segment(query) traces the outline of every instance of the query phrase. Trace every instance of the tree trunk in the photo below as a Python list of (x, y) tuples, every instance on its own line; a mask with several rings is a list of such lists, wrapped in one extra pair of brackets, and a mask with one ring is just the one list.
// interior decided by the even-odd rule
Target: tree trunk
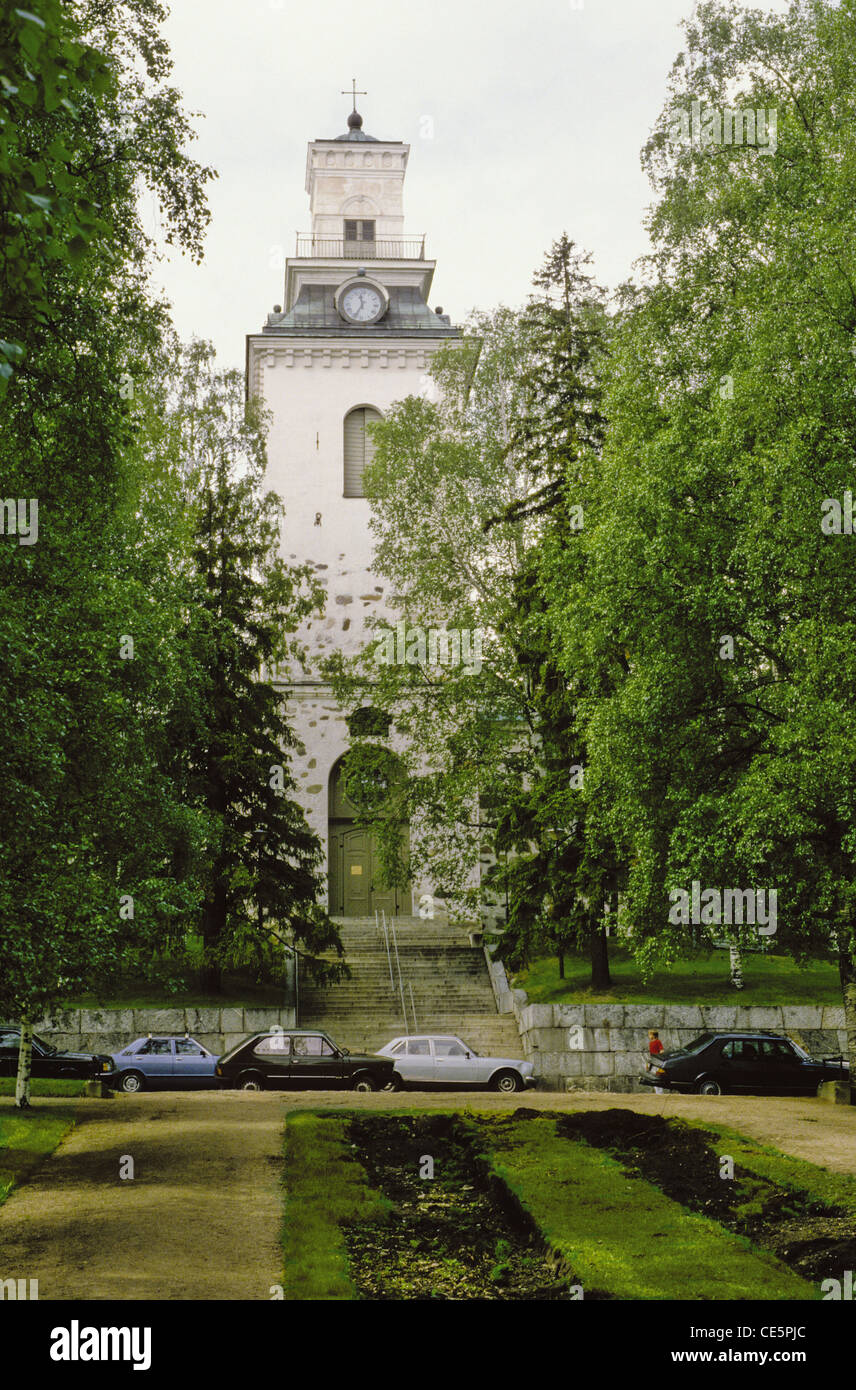
[(24, 1018), (21, 1021), (21, 1030), (15, 1096), (16, 1108), (25, 1109), (30, 1107), (30, 1085), (32, 1066), (32, 1045), (33, 1031), (30, 1019)]
[(851, 1087), (856, 1083), (856, 952), (852, 933), (842, 931), (839, 938), (839, 949), (838, 954), (840, 979), (842, 987), (847, 1045), (847, 1050), (850, 1067)]
[(202, 914), (203, 964), (201, 972), (201, 980), (203, 992), (211, 994), (218, 994), (222, 992), (222, 969), (216, 954), (225, 934), (226, 916), (226, 890), (222, 881), (217, 881), (205, 900)]
[(592, 925), (590, 933), (591, 988), (600, 991), (611, 987), (611, 979), (609, 967), (607, 938), (604, 919), (602, 918)]
[(739, 946), (732, 944), (730, 947), (730, 982), (735, 989), (739, 990), (743, 989), (742, 963), (742, 955)]
[(557, 954), (559, 973), (559, 978), (564, 981), (565, 978), (565, 958), (563, 950), (559, 950)]

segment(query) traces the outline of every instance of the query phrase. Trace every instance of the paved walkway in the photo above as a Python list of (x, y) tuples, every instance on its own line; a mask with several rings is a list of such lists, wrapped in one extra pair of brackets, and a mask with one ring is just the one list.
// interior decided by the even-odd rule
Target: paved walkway
[[(399, 1093), (154, 1093), (78, 1102), (78, 1124), (36, 1174), (0, 1208), (0, 1277), (38, 1278), (41, 1300), (104, 1299), (210, 1300), (269, 1299), (271, 1286), (280, 1283), (281, 1159), (283, 1121), (294, 1108), (510, 1111), (522, 1107), (545, 1110), (629, 1108), (643, 1112), (715, 1121), (828, 1169), (856, 1174), (856, 1108), (840, 1107), (810, 1099), (657, 1096), (653, 1094), (535, 1093), (501, 1096), (493, 1094)], [(126, 1154), (134, 1160), (134, 1180), (120, 1179), (120, 1162)], [(38, 1100), (39, 1106), (67, 1106), (67, 1101)]]

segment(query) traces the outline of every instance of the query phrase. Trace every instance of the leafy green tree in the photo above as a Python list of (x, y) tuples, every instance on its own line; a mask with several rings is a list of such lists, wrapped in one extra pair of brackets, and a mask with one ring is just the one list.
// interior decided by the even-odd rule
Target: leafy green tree
[[(79, 256), (94, 235), (109, 233), (109, 225), (100, 217), (86, 181), (76, 173), (77, 142), (83, 135), (81, 106), (89, 96), (104, 100), (115, 79), (99, 51), (78, 41), (59, 0), (43, 0), (28, 11), (5, 0), (0, 11), (0, 236), (4, 249), (0, 275), (0, 398), (16, 365), (22, 359), (34, 325), (51, 320), (47, 267), (65, 257)], [(53, 128), (51, 140), (33, 138), (45, 126)]]
[(342, 948), (333, 924), (317, 902), (322, 890), (322, 847), (294, 796), (296, 787), (289, 763), (297, 741), (284, 712), (281, 693), (266, 673), (302, 656), (294, 634), (300, 622), (318, 609), (323, 596), (308, 567), (289, 567), (278, 554), (283, 506), (274, 493), (264, 490), (265, 455), (263, 425), (254, 401), (245, 402), (243, 378), (235, 371), (217, 372), (211, 347), (197, 342), (188, 350), (175, 413), (175, 444), (185, 461), (194, 518), (195, 592), (185, 640), (189, 665), (198, 675), (197, 699), (187, 708), (190, 718), (172, 732), (186, 762), (189, 795), (204, 808), (209, 826), (201, 923), (207, 988), (219, 990), (223, 964), (253, 962), (283, 966), (286, 944), (300, 942), (317, 974), (325, 972), (318, 953)]
[[(610, 428), (584, 534), (589, 563), (583, 586), (570, 575), (553, 613), (568, 672), (588, 668), (603, 688), (584, 702), (590, 785), (629, 865), (627, 909), (642, 960), (672, 955), (691, 944), (690, 927), (671, 912), (669, 892), (698, 880), (703, 885), (777, 892), (776, 944), (800, 959), (833, 948), (840, 966), (851, 1066), (856, 1066), (856, 938), (854, 841), (856, 766), (848, 733), (854, 702), (854, 552), (852, 536), (822, 527), (851, 485), (856, 425), (854, 378), (856, 169), (852, 141), (856, 59), (852, 42), (856, 6), (798, 0), (783, 17), (716, 3), (699, 5), (673, 73), (671, 101), (645, 152), (659, 198), (650, 220), (655, 247), (646, 288), (625, 288), (605, 403)], [(679, 115), (696, 99), (702, 110), (749, 109), (763, 112), (777, 142), (691, 144)]]
[[(602, 855), (593, 878), (593, 857), (586, 852), (583, 807), (573, 772), (582, 755), (568, 683), (556, 666), (539, 578), (540, 556), (548, 533), (573, 545), (559, 501), (595, 427), (597, 386), (592, 366), (605, 338), (605, 320), (574, 244), (563, 238), (554, 249), (539, 285), (561, 284), (558, 308), (548, 294), (521, 316), (505, 310), (475, 319), (471, 335), (481, 349), (450, 348), (433, 360), (439, 401), (409, 398), (375, 427), (376, 452), (363, 482), (372, 501), (376, 569), (389, 578), (404, 616), (408, 660), (385, 661), (382, 631), (357, 663), (362, 679), (339, 663), (341, 698), (361, 696), (390, 715), (408, 774), (400, 794), (367, 816), (388, 847), (386, 875), (430, 876), (458, 917), (480, 912), (484, 897), (499, 894), (509, 906), (503, 951), (513, 964), (547, 945), (561, 955), (582, 942), (591, 945), (594, 978), (600, 987), (608, 979), (603, 926), (603, 884), (615, 870)], [(433, 661), (420, 633), (468, 633), (479, 660)], [(361, 771), (378, 755), (377, 739), (363, 737), (351, 751), (350, 764)], [(400, 825), (408, 819), (412, 828), (410, 865), (399, 863)], [(577, 343), (567, 315), (584, 326), (584, 340)]]
[[(195, 164), (183, 148), (191, 132), (177, 93), (167, 85), (168, 55), (158, 30), (164, 11), (146, 0), (123, 4), (82, 2), (61, 7), (45, 4), (33, 18), (4, 9), (1, 40), (11, 54), (6, 83), (0, 135), (0, 178), (5, 178), (11, 258), (0, 291), (4, 338), (26, 348), (5, 358), (16, 364), (0, 407), (5, 533), (0, 542), (0, 707), (8, 742), (0, 825), (0, 1007), (24, 1020), (17, 1102), (28, 1104), (29, 1026), (38, 1013), (116, 974), (131, 931), (153, 941), (194, 904), (193, 878), (176, 875), (177, 847), (199, 845), (199, 824), (170, 783), (165, 766), (163, 715), (180, 615), (170, 591), (174, 530), (163, 511), (140, 519), (157, 485), (136, 447), (141, 402), (136, 390), (163, 344), (167, 316), (146, 288), (152, 246), (139, 221), (139, 193), (147, 188), (159, 196), (166, 233), (180, 248), (196, 256), (205, 222), (204, 189), (210, 172)], [(26, 90), (15, 81), (18, 48), (26, 55)], [(56, 100), (66, 76), (71, 95)]]

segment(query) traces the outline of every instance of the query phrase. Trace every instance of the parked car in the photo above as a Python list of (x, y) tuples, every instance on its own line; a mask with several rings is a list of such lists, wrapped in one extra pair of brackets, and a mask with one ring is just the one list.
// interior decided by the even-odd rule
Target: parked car
[[(33, 1078), (101, 1080), (110, 1080), (113, 1070), (113, 1061), (109, 1055), (67, 1051), (56, 1047), (34, 1034), (32, 1048), (32, 1067), (31, 1074)], [(12, 1025), (0, 1025), (0, 1076), (13, 1077), (17, 1074), (18, 1058), (20, 1043), (20, 1028)]]
[(258, 1033), (243, 1040), (220, 1058), (215, 1070), (221, 1085), (246, 1090), (259, 1090), (271, 1088), (350, 1089), (367, 1092), (386, 1088), (393, 1079), (394, 1064), (391, 1060), (374, 1055), (351, 1053), (345, 1048), (339, 1048), (327, 1034), (306, 1028)]
[(511, 1093), (535, 1084), (534, 1064), (524, 1060), (481, 1056), (464, 1041), (453, 1035), (419, 1035), (395, 1038), (380, 1049), (378, 1055), (391, 1058), (395, 1066), (392, 1088), (430, 1089), (451, 1086), (469, 1087)]
[(218, 1084), (215, 1072), (218, 1057), (189, 1036), (158, 1035), (139, 1038), (111, 1058), (115, 1074), (112, 1084), (126, 1093), (136, 1093), (144, 1089), (184, 1089), (213, 1087)]
[(642, 1084), (672, 1090), (710, 1095), (733, 1093), (796, 1095), (815, 1094), (821, 1081), (849, 1079), (849, 1065), (841, 1058), (814, 1059), (788, 1036), (769, 1031), (736, 1032), (705, 1032), (685, 1047), (664, 1052), (648, 1061), (645, 1073), (639, 1078)]

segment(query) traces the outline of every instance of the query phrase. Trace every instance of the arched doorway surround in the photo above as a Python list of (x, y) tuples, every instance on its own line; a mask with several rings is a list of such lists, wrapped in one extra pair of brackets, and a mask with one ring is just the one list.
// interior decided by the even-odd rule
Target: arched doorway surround
[(375, 833), (358, 825), (356, 809), (348, 797), (343, 772), (343, 758), (339, 758), (331, 770), (329, 782), (328, 818), (329, 872), (329, 913), (334, 916), (357, 917), (373, 916), (376, 911), (385, 911), (387, 915), (409, 915), (412, 911), (412, 896), (409, 888), (387, 887), (382, 878)]

